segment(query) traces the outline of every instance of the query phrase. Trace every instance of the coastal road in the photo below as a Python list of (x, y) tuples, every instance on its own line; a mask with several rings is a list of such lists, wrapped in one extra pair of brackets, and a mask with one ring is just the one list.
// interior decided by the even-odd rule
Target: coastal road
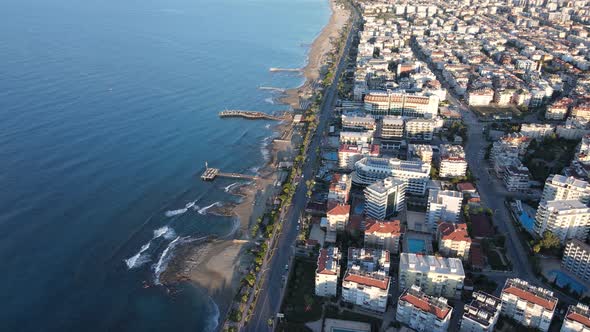
[(268, 318), (275, 318), (280, 309), (282, 297), (283, 278), (288, 272), (285, 268), (290, 262), (293, 255), (295, 241), (298, 233), (296, 229), (298, 220), (305, 207), (307, 200), (306, 194), (307, 190), (305, 181), (314, 177), (314, 166), (318, 161), (319, 155), (315, 149), (320, 146), (322, 135), (326, 130), (329, 118), (337, 97), (337, 90), (338, 80), (344, 67), (346, 55), (348, 54), (353, 36), (357, 30), (357, 19), (354, 15), (354, 20), (344, 48), (339, 59), (334, 81), (325, 91), (324, 99), (320, 108), (319, 119), (317, 130), (310, 143), (308, 150), (308, 162), (303, 166), (302, 175), (292, 200), (292, 205), (283, 223), (282, 231), (279, 236), (276, 250), (269, 264), (269, 269), (265, 276), (251, 320), (242, 330), (255, 332), (272, 331), (273, 327), (268, 325)]

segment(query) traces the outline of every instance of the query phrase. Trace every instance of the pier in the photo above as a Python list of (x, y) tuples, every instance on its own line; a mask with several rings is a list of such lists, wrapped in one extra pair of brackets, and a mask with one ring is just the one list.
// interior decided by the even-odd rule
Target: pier
[(202, 181), (212, 181), (217, 177), (233, 178), (236, 179), (254, 180), (258, 177), (256, 176), (237, 173), (228, 173), (220, 172), (220, 169), (217, 168), (213, 168), (209, 167), (207, 161), (205, 165), (206, 166), (205, 170), (201, 176)]
[(254, 119), (271, 120), (280, 121), (286, 118), (283, 116), (277, 116), (269, 114), (262, 112), (255, 111), (235, 110), (226, 110), (219, 113), (219, 116), (223, 118), (226, 117), (240, 117), (248, 119)]
[(302, 69), (296, 68), (281, 68), (271, 67), (270, 70), (270, 72), (296, 72), (298, 73), (302, 71)]

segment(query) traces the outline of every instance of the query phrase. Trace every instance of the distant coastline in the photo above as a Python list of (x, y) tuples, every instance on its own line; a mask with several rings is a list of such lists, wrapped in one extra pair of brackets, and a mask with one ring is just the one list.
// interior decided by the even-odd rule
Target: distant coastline
[[(241, 202), (232, 207), (223, 207), (211, 212), (236, 218), (236, 227), (228, 234), (220, 238), (197, 244), (191, 243), (179, 245), (166, 270), (162, 274), (161, 279), (163, 284), (171, 286), (179, 282), (187, 281), (206, 289), (220, 308), (220, 321), (225, 319), (226, 311), (239, 287), (243, 272), (250, 264), (250, 258), (243, 254), (251, 241), (249, 229), (252, 223), (265, 212), (267, 202), (278, 193), (279, 188), (274, 185), (278, 176), (276, 169), (278, 163), (291, 149), (291, 145), (282, 140), (269, 143), (270, 158), (258, 172), (258, 178), (250, 184), (240, 185), (230, 188), (229, 193), (243, 197)], [(311, 96), (315, 83), (319, 78), (327, 56), (334, 48), (330, 41), (337, 37), (349, 18), (349, 13), (336, 4), (336, 0), (329, 0), (332, 13), (328, 22), (314, 40), (308, 52), (307, 65), (300, 70), (306, 81), (300, 86), (284, 90), (278, 100), (280, 104), (289, 105), (294, 110), (299, 109), (302, 103)], [(282, 137), (291, 130), (291, 123), (282, 122), (274, 126), (275, 137)]]

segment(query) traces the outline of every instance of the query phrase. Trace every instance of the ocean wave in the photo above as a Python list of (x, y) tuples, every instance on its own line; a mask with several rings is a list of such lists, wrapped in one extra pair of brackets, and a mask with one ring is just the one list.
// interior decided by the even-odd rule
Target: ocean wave
[(219, 322), (220, 313), (218, 305), (213, 300), (213, 299), (209, 297), (210, 302), (212, 305), (212, 310), (211, 315), (205, 330), (211, 332), (216, 330), (218, 326)]
[(264, 101), (270, 104), (275, 104), (274, 98), (270, 97), (269, 98), (265, 98)]
[(124, 260), (129, 270), (130, 269), (136, 268), (148, 262), (149, 260), (149, 255), (143, 255), (144, 252), (149, 249), (151, 242), (150, 240), (149, 242), (143, 245), (140, 249), (138, 253), (137, 253), (133, 256), (129, 258)]
[(198, 213), (202, 215), (205, 215), (207, 211), (208, 210), (213, 207), (216, 206), (220, 206), (221, 204), (221, 202), (216, 202), (212, 204), (203, 208), (198, 210)]
[(233, 183), (225, 187), (224, 190), (226, 192), (230, 192), (231, 189), (240, 184), (238, 182), (234, 182), (236, 183)]
[(265, 127), (267, 129), (271, 128), (270, 127), (270, 124), (266, 124)]
[(160, 278), (161, 273), (166, 269), (168, 263), (170, 258), (169, 254), (179, 242), (179, 240), (182, 238), (179, 236), (172, 240), (164, 250), (161, 255), (157, 263), (153, 266), (154, 272), (154, 283), (157, 285), (161, 285)]
[(200, 198), (199, 199), (192, 201), (186, 204), (184, 208), (173, 210), (169, 210), (165, 212), (166, 217), (171, 217), (181, 215), (187, 212), (189, 209), (194, 208), (196, 203)]
[(154, 231), (153, 239), (155, 239), (162, 236), (166, 239), (170, 239), (175, 238), (176, 234), (173, 228), (167, 225), (164, 226), (155, 230)]

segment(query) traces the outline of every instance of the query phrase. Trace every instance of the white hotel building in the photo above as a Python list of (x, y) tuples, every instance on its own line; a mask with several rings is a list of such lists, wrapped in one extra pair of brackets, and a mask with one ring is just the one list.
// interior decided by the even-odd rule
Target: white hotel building
[(399, 115), (407, 117), (415, 117), (432, 118), (437, 116), (438, 112), (439, 97), (435, 95), (425, 96), (403, 93), (399, 93), (388, 91), (384, 92), (371, 92), (364, 97), (365, 110), (372, 115), (379, 117), (387, 115)]
[(548, 331), (549, 327), (557, 306), (558, 299), (553, 296), (553, 292), (540, 287), (534, 286), (523, 280), (516, 278), (507, 279), (501, 294), (502, 306), (501, 313), (515, 320), (521, 325), (538, 329), (544, 332)]
[(588, 234), (590, 223), (590, 208), (578, 200), (553, 200), (540, 204), (535, 217), (535, 221), (533, 229), (537, 235), (542, 236), (545, 231), (550, 231), (559, 238), (563, 245), (569, 239), (577, 239), (584, 240)]
[(561, 264), (562, 268), (570, 272), (582, 280), (590, 283), (590, 246), (582, 241), (575, 239), (567, 242), (563, 255)]
[(379, 180), (382, 180), (388, 177), (393, 177), (397, 179), (407, 181), (406, 193), (417, 195), (425, 195), (427, 183), (430, 178), (430, 173), (431, 165), (417, 160), (413, 161), (406, 161), (393, 158), (382, 158), (366, 157), (355, 163), (353, 177), (352, 181), (359, 185), (369, 185)]
[(340, 261), (341, 255), (337, 247), (330, 247), (325, 249), (321, 249), (318, 257), (317, 266), (315, 277), (315, 294), (318, 296), (328, 297), (337, 295), (337, 287), (340, 276)]
[(416, 331), (441, 332), (445, 332), (449, 329), (451, 316), (453, 311), (452, 307), (447, 304), (447, 299), (440, 297), (432, 297), (422, 292), (420, 287), (416, 286), (412, 286), (403, 292), (398, 301), (396, 313), (396, 320), (408, 326), (412, 329)]

